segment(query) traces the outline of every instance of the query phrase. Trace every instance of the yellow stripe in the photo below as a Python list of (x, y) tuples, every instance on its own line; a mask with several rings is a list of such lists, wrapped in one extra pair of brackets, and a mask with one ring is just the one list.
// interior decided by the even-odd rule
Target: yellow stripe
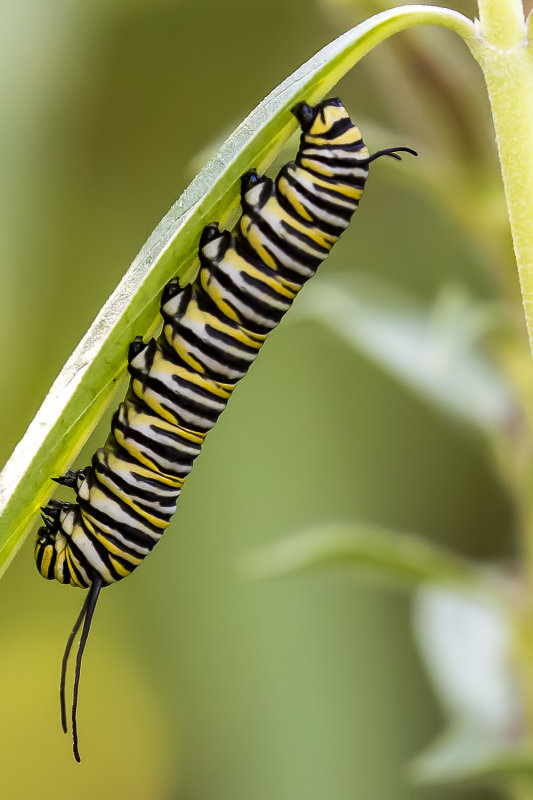
[(348, 114), (343, 106), (328, 106), (317, 114), (313, 123), (308, 133), (314, 136), (319, 135), (328, 131), (336, 121), (348, 118)]
[(111, 450), (108, 450), (108, 466), (111, 471), (120, 475), (121, 472), (128, 472), (136, 476), (156, 481), (162, 485), (172, 488), (180, 489), (184, 482), (183, 478), (170, 476), (161, 472), (156, 468), (152, 469), (148, 469), (140, 465), (132, 465), (121, 459)]
[(241, 232), (262, 261), (273, 270), (277, 272), (277, 266), (276, 262), (263, 246), (263, 241), (267, 241), (257, 226), (253, 224), (251, 218), (247, 215), (243, 213), (240, 223)]
[(188, 430), (179, 425), (167, 422), (152, 414), (135, 412), (133, 405), (128, 404), (125, 410), (127, 423), (133, 428), (137, 426), (144, 427), (154, 426), (159, 430), (175, 435), (179, 435), (188, 440), (192, 443), (201, 446), (205, 439), (205, 433)]
[(280, 192), (303, 218), (309, 221), (312, 221), (312, 217), (302, 204), (298, 197), (294, 188), (287, 179), (286, 177), (282, 177), (278, 182), (278, 187)]
[(101, 483), (108, 488), (111, 493), (134, 511), (134, 512), (150, 522), (157, 518), (157, 527), (168, 527), (168, 521), (163, 521), (158, 517), (154, 517), (148, 512), (142, 509), (132, 497), (127, 494), (112, 481), (108, 476), (98, 472), (98, 478)]
[[(95, 510), (99, 509), (113, 519), (114, 517), (110, 510), (108, 511), (108, 507), (114, 503), (113, 496), (109, 497), (106, 493), (96, 486), (90, 488), (89, 503)], [(164, 521), (150, 513), (137, 508), (131, 498), (126, 501), (128, 506), (134, 510), (140, 516), (156, 527), (164, 530), (168, 526), (168, 522)], [(114, 488), (111, 495), (116, 495)], [(133, 527), (135, 523), (133, 519), (131, 523)], [(125, 511), (119, 507), (119, 511)], [(116, 524), (119, 526), (120, 522)]]
[(169, 340), (167, 339), (179, 357), (189, 365), (192, 369), (201, 374), (205, 374), (206, 370), (203, 366), (189, 350), (183, 339), (179, 336), (175, 336), (174, 338)]
[(241, 319), (233, 308), (225, 300), (221, 291), (212, 279), (209, 270), (206, 268), (202, 268), (200, 272), (200, 279), (201, 285), (204, 290), (223, 315), (227, 316), (231, 320), (240, 323)]
[[(318, 135), (306, 134), (305, 143), (311, 146), (320, 146), (331, 147), (354, 144), (362, 139), (360, 130), (357, 126), (353, 126), (338, 136), (333, 139), (324, 138)], [(364, 153), (366, 148), (362, 148), (359, 152)]]
[[(261, 282), (275, 291), (282, 296), (292, 300), (299, 291), (300, 287), (293, 283), (285, 281), (274, 273), (271, 278), (254, 265), (244, 259), (233, 249), (228, 249), (224, 257), (224, 261), (233, 269), (237, 269), (255, 279)], [(258, 350), (266, 338), (266, 334), (261, 337), (262, 341), (252, 343), (253, 347)]]
[[(113, 431), (115, 437), (118, 444), (125, 449), (127, 453), (146, 467), (153, 472), (157, 472), (158, 469), (155, 463), (141, 452), (136, 446), (132, 440), (126, 438), (122, 431), (116, 428)], [(173, 422), (173, 418), (161, 409), (161, 415)], [(132, 380), (132, 388), (136, 391), (137, 380)], [(141, 393), (140, 397), (144, 397)]]
[[(81, 567), (78, 560), (74, 557), (69, 547), (67, 545), (66, 552), (66, 559), (68, 567), (69, 576), (69, 580), (70, 584), (79, 588), (84, 588), (84, 584), (77, 580), (76, 575), (74, 571), (73, 562), (77, 566)], [(81, 568), (79, 571), (82, 572)]]
[(118, 562), (111, 556), (108, 557), (110, 561), (116, 571), (122, 578), (127, 577), (131, 574), (133, 570), (127, 570), (123, 565)]
[(312, 156), (310, 156), (305, 158), (301, 158), (300, 162), (303, 167), (324, 176), (329, 177), (334, 177), (336, 173), (333, 167), (321, 163), (317, 161), (313, 160)]
[[(228, 324), (223, 320), (213, 315), (201, 311), (195, 300), (190, 302), (185, 313), (185, 317), (211, 326), (238, 342), (250, 347), (258, 349), (262, 345), (266, 338), (266, 334), (257, 334), (251, 333), (241, 327)], [(233, 248), (228, 248), (222, 262), (226, 262), (229, 258), (231, 264), (240, 271), (249, 263), (246, 260), (239, 256)]]
[(325, 233), (315, 226), (309, 226), (295, 218), (282, 208), (275, 197), (270, 197), (264, 207), (265, 217), (268, 221), (268, 214), (280, 221), (285, 221), (290, 227), (304, 235), (320, 246), (329, 250), (339, 237), (331, 234)]
[[(131, 554), (124, 551), (118, 546), (111, 542), (99, 533), (95, 533), (95, 537), (105, 548), (108, 553), (120, 556), (131, 563), (137, 566), (143, 561), (142, 557), (136, 557)], [(117, 563), (110, 554), (110, 559), (114, 564)]]
[(235, 384), (223, 383), (204, 377), (193, 372), (189, 369), (174, 364), (163, 356), (158, 350), (156, 352), (149, 375), (156, 379), (160, 375), (176, 376), (207, 391), (211, 394), (227, 401), (232, 394)]
[(46, 578), (48, 578), (50, 565), (54, 552), (54, 544), (45, 545), (44, 550), (43, 557), (41, 563), (41, 574)]
[(298, 166), (295, 171), (295, 172), (300, 175), (303, 181), (308, 181), (310, 180), (319, 187), (325, 188), (329, 190), (334, 189), (335, 193), (357, 200), (361, 198), (363, 191), (362, 189), (343, 183), (337, 183), (333, 186), (331, 182), (323, 181), (317, 176), (314, 175), (310, 176), (307, 171)]

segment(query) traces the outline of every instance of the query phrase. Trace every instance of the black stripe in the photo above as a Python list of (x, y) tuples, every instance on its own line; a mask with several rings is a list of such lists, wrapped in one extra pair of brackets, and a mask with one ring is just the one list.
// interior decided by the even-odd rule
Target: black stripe
[[(111, 529), (119, 532), (125, 539), (129, 539), (137, 544), (150, 550), (152, 549), (157, 540), (155, 540), (142, 530), (123, 522), (119, 523), (113, 518), (104, 512), (83, 502), (80, 503), (90, 518), (94, 518), (96, 527), (100, 530), (100, 525), (105, 525)], [(160, 537), (163, 532), (162, 528), (155, 529)], [(145, 527), (152, 527), (146, 520)]]
[[(118, 420), (118, 412), (113, 416), (112, 426), (112, 430), (105, 447), (113, 452), (117, 458), (121, 459), (132, 466), (131, 473), (135, 480), (150, 483), (155, 486), (161, 485), (156, 479), (152, 479), (135, 473), (133, 467), (140, 467), (143, 469), (151, 469), (131, 455), (116, 439), (113, 432), (115, 428), (125, 433), (131, 429), (129, 424), (123, 424)], [(153, 474), (159, 474), (163, 477), (167, 477), (171, 480), (182, 476), (168, 471), (161, 470)], [(153, 410), (146, 406), (147, 409), (153, 414)]]
[[(299, 167), (311, 177), (312, 183), (316, 193), (310, 191), (306, 185), (300, 181), (297, 175), (288, 175), (288, 179), (303, 193), (309, 195), (309, 199), (317, 201), (321, 199), (329, 208), (330, 204), (333, 212), (340, 216), (346, 215), (347, 222), (349, 222), (359, 202), (356, 198), (346, 196), (342, 192), (342, 187), (353, 188), (351, 184), (342, 181), (340, 178), (334, 181), (326, 181), (339, 188), (331, 188), (325, 187), (313, 181), (317, 174), (312, 172), (306, 168)], [(347, 202), (354, 205), (352, 209), (346, 205), (335, 202), (328, 203), (327, 198), (330, 197), (334, 200)], [(324, 176), (320, 176), (322, 180)]]
[[(115, 429), (123, 434), (125, 440), (131, 442), (132, 438), (135, 445), (137, 443), (131, 433), (131, 427), (129, 423), (121, 421), (117, 412), (114, 416), (112, 422), (112, 433), (114, 441), (110, 444), (106, 442), (106, 447), (110, 447), (114, 452), (117, 457), (122, 459), (135, 466), (141, 466), (146, 469), (152, 469), (136, 459), (137, 457), (128, 452), (124, 446), (118, 442), (114, 433)], [(164, 471), (156, 466), (156, 468), (161, 474), (166, 475), (170, 478), (181, 477), (167, 468)], [(153, 410), (146, 404), (147, 410), (153, 413)], [(147, 456), (150, 460), (154, 460), (151, 456)], [(149, 439), (150, 444), (153, 440)]]
[[(209, 295), (205, 291), (198, 280), (198, 284), (195, 288), (194, 297), (200, 311), (205, 314), (220, 318), (221, 314), (220, 310), (216, 304)], [(202, 260), (202, 267), (211, 273), (212, 262), (204, 257)], [(235, 321), (224, 318), (226, 323), (238, 329), (239, 327)], [(217, 264), (222, 259), (216, 259)], [(227, 252), (228, 248), (226, 248), (223, 255)]]
[[(202, 405), (196, 400), (181, 394), (179, 388), (189, 388), (190, 384), (186, 381), (176, 380), (176, 391), (174, 392), (161, 381), (148, 375), (145, 380), (145, 392), (147, 388), (155, 395), (159, 405), (182, 425), (190, 429), (205, 432), (212, 428), (223, 409), (213, 409)], [(202, 418), (193, 420), (188, 424), (183, 412)], [(197, 426), (191, 429), (191, 425)], [(151, 399), (147, 397), (147, 402)]]
[[(341, 158), (320, 153), (308, 153), (305, 149), (298, 155), (302, 160), (303, 158), (318, 162), (334, 169), (365, 169), (365, 163), (361, 164), (361, 160), (354, 158)], [(311, 149), (315, 150), (322, 150), (318, 147)], [(366, 166), (366, 171), (368, 176), (368, 166)]]
[[(201, 451), (201, 445), (188, 439), (180, 434), (171, 432), (165, 429), (159, 427), (154, 423), (150, 423), (149, 428), (156, 434), (168, 439), (172, 442), (174, 447), (192, 448), (195, 452), (193, 453), (186, 452), (186, 458), (195, 458)], [(154, 414), (153, 418), (157, 420), (158, 419)]]
[[(47, 543), (40, 545), (36, 548), (35, 556), (36, 564), (39, 571), (42, 575), (41, 569), (42, 571), (42, 563), (44, 555), (45, 548), (47, 547)], [(48, 579), (52, 579), (54, 576), (49, 574), (49, 569), (45, 577)]]
[[(200, 404), (203, 397), (206, 401), (213, 400), (219, 403), (227, 404), (227, 399), (221, 397), (209, 388), (202, 387), (191, 379), (174, 373), (170, 375), (174, 384), (184, 389), (190, 388), (199, 399), (194, 401)], [(167, 361), (173, 366), (185, 372), (187, 376), (199, 375), (203, 379), (209, 382), (210, 379), (193, 370), (182, 357), (177, 354), (168, 344), (165, 339), (157, 344), (162, 358)], [(221, 386), (224, 390), (231, 391), (234, 385), (231, 381), (210, 381), (217, 386)], [(146, 378), (151, 379), (157, 383), (162, 383), (162, 381), (150, 372), (149, 372)], [(179, 391), (172, 392), (172, 396), (178, 401), (182, 399)], [(168, 392), (170, 391), (163, 382), (163, 385), (166, 391), (165, 397), (169, 397)]]
[[(185, 479), (191, 470), (193, 458), (197, 457), (189, 454), (183, 455), (178, 451), (169, 452), (164, 450), (164, 446), (156, 444), (148, 437), (132, 428), (128, 428), (123, 431), (125, 440), (133, 446), (147, 459), (155, 466), (153, 467), (147, 467), (156, 474), (173, 478), (178, 478)], [(144, 490), (141, 486), (137, 487), (142, 491)], [(139, 478), (137, 482), (139, 483), (141, 479)], [(158, 489), (161, 484), (157, 484)]]
[(55, 577), (54, 571), (57, 560), (57, 551), (55, 547), (53, 545), (52, 556), (49, 563), (48, 570), (48, 575), (52, 577)]
[[(163, 428), (158, 428), (156, 424), (159, 421), (169, 424), (167, 420), (163, 420), (143, 401), (139, 401), (136, 395), (120, 404), (124, 409), (124, 414), (128, 427), (134, 427), (129, 419), (130, 409), (136, 415), (145, 415), (155, 422), (150, 422), (149, 426), (154, 432), (158, 432), (175, 443), (181, 445), (196, 448), (198, 454), (201, 449), (201, 445), (190, 441), (188, 438), (179, 433), (179, 426), (175, 425), (176, 431), (169, 431)], [(130, 463), (138, 464), (132, 456), (128, 454), (126, 459)], [(184, 362), (180, 361), (180, 365)]]
[[(140, 399), (144, 399), (146, 403), (150, 404), (149, 391), (154, 396), (154, 403), (157, 399), (159, 405), (169, 411), (174, 417), (179, 416), (180, 408), (204, 418), (214, 424), (222, 410), (202, 405), (201, 400), (202, 393), (207, 398), (213, 397), (210, 393), (184, 378), (180, 378), (176, 375), (172, 375), (172, 381), (176, 387), (170, 387), (161, 379), (149, 372), (140, 372), (132, 375), (140, 381), (143, 395), (137, 395)], [(181, 390), (189, 389), (196, 395), (192, 397), (186, 396)], [(167, 401), (166, 405), (162, 400)]]
[[(210, 390), (199, 385), (190, 378), (173, 373), (171, 376), (173, 387), (168, 387), (164, 380), (151, 373), (146, 376), (148, 389), (161, 386), (161, 390), (157, 389), (158, 393), (166, 399), (175, 403), (177, 408), (183, 402), (183, 407), (189, 410), (196, 408), (205, 409), (209, 415), (219, 414), (223, 409), (214, 409), (208, 402), (212, 400), (225, 406), (227, 399), (219, 396)], [(169, 359), (174, 365), (181, 367), (192, 376), (198, 374), (189, 367), (180, 357), (176, 356), (176, 361)], [(192, 394), (191, 398), (178, 390), (189, 390)], [(202, 400), (206, 403), (204, 407)]]
[[(192, 344), (200, 349), (205, 348), (212, 348), (211, 344), (208, 340), (201, 337), (195, 332), (184, 325), (180, 325), (175, 330), (177, 336), (186, 336), (190, 340)], [(228, 334), (228, 344), (231, 342), (241, 350), (251, 356), (255, 356), (257, 352), (257, 348), (242, 342), (235, 338), (230, 334)], [(249, 363), (246, 359), (218, 350), (218, 348), (213, 348), (227, 358), (238, 367), (241, 363)], [(214, 328), (211, 323), (207, 322), (203, 325), (206, 333)], [(234, 326), (233, 329), (237, 335), (241, 333), (241, 327)], [(226, 363), (219, 355), (215, 357)], [(219, 266), (217, 269), (224, 272)], [(223, 324), (225, 320), (219, 320)], [(211, 355), (208, 351), (205, 355)], [(242, 272), (239, 274), (246, 274)]]
[[(318, 251), (323, 254), (323, 258), (326, 258), (330, 251), (333, 244), (329, 247), (324, 246), (319, 244), (312, 239), (311, 236), (291, 226), (285, 219), (280, 220), (282, 228), (292, 235), (304, 244)], [(314, 226), (309, 230), (316, 231), (316, 226)]]
[[(144, 482), (154, 487), (163, 492), (169, 493), (177, 491), (178, 487), (169, 486), (163, 481), (164, 477), (172, 480), (180, 476), (170, 474), (161, 470), (156, 467), (152, 468), (147, 466), (124, 449), (116, 440), (113, 432), (105, 448), (100, 448), (94, 455), (92, 461), (92, 468), (97, 471), (103, 468), (108, 469), (114, 474), (118, 474), (119, 470), (115, 471), (110, 465), (108, 455), (112, 453), (116, 458), (122, 460), (126, 465), (124, 469), (130, 477), (133, 485), (133, 482), (140, 484)], [(129, 425), (118, 423), (117, 427), (122, 431), (126, 431), (130, 429)], [(146, 470), (150, 472), (154, 477), (144, 475), (136, 472), (137, 469)]]
[[(98, 535), (100, 536), (112, 545), (135, 558), (142, 560), (148, 555), (152, 548), (146, 553), (141, 553), (129, 546), (124, 544), (123, 542), (115, 538), (115, 535), (102, 531), (98, 528)], [(117, 558), (117, 555), (110, 550), (108, 551), (106, 545), (101, 542), (97, 542), (106, 549), (110, 556)], [(125, 560), (124, 565), (128, 568), (134, 569), (137, 565)], [(92, 535), (91, 541), (95, 541), (95, 536)]]
[[(338, 143), (333, 140), (327, 144), (317, 144), (307, 140), (305, 147), (309, 148), (322, 149), (320, 148), (338, 150), (349, 154), (352, 153), (360, 153), (366, 146), (364, 142), (360, 139), (353, 143), (345, 144)], [(364, 161), (364, 159), (358, 159), (359, 162)]]
[[(257, 289), (264, 295), (289, 306), (292, 304), (293, 300), (277, 291), (265, 282), (243, 271), (242, 276), (245, 283)], [(288, 309), (278, 309), (274, 307), (274, 309), (284, 314), (286, 313)], [(271, 306), (265, 298), (264, 302), (265, 306), (269, 307)]]
[[(109, 557), (109, 552), (103, 543), (98, 540), (91, 532), (87, 532), (87, 537), (93, 546), (97, 554), (100, 558), (105, 566), (111, 574), (113, 578), (118, 579), (122, 578), (111, 563)], [(92, 569), (100, 574), (98, 569), (95, 565), (91, 565)]]
[(151, 504), (162, 506), (172, 506), (172, 511), (170, 515), (174, 512), (174, 508), (180, 489), (172, 496), (165, 495), (161, 497), (157, 492), (148, 490), (138, 486), (134, 487), (120, 475), (112, 470), (108, 464), (100, 463), (97, 469), (94, 470), (92, 477), (95, 480), (101, 485), (103, 489), (114, 492), (113, 488), (106, 487), (99, 475), (108, 477), (117, 488), (133, 499), (138, 500), (138, 505), (146, 511), (157, 515), (157, 511), (152, 511)]
[[(189, 473), (194, 457), (190, 454), (184, 454), (183, 459), (178, 458), (179, 452), (174, 448), (170, 451), (163, 445), (158, 445), (154, 440), (130, 426), (119, 423), (113, 427), (121, 431), (125, 440), (130, 442), (137, 447), (145, 457), (154, 462), (159, 473), (174, 478), (186, 477)], [(169, 462), (171, 466), (164, 466), (157, 461), (162, 458)]]
[[(231, 239), (231, 245), (226, 249), (224, 256), (231, 247), (241, 259), (245, 261), (247, 265), (259, 271), (267, 277), (275, 279), (281, 275), (280, 271), (270, 268), (256, 253), (239, 230)], [(212, 262), (205, 260), (205, 267), (225, 288), (230, 289), (245, 305), (251, 299), (228, 277), (228, 273), (219, 268), (219, 260)], [(212, 299), (207, 294), (201, 285), (198, 289), (197, 301), (200, 310), (204, 310), (203, 303), (206, 303), (206, 310), (227, 325), (231, 325), (239, 333), (243, 326), (224, 315)], [(263, 345), (263, 340), (258, 337), (267, 333), (272, 329), (261, 326), (256, 330), (244, 329), (251, 338), (255, 338), (259, 345)], [(234, 270), (240, 274), (246, 273), (245, 268)], [(235, 309), (236, 314), (240, 315), (239, 311)], [(255, 310), (260, 313), (259, 309)]]
[[(316, 232), (317, 228), (322, 233), (330, 234), (338, 238), (339, 232), (343, 232), (344, 228), (323, 221), (310, 211), (313, 218), (312, 223), (307, 219), (302, 217), (286, 196), (282, 192), (276, 185), (276, 199), (281, 208), (286, 212), (296, 225), (302, 225), (308, 229), (310, 234)], [(309, 240), (309, 244), (314, 247), (324, 250), (328, 254), (330, 248), (324, 248), (303, 232), (294, 229), (294, 233), (300, 238), (305, 241)], [(288, 230), (293, 231), (292, 227), (289, 228), (287, 221), (280, 218), (281, 224)], [(294, 183), (287, 178), (287, 179), (294, 188)]]
[[(137, 522), (145, 528), (152, 531), (158, 535), (162, 534), (161, 528), (152, 524), (123, 501), (119, 497), (115, 495), (106, 487), (100, 484), (102, 490), (109, 500), (115, 503), (126, 514), (130, 517), (133, 517), (133, 523)], [(84, 500), (80, 497), (80, 507), (90, 513), (98, 511), (101, 517), (104, 516), (114, 520), (112, 527), (118, 528), (125, 527), (129, 527), (127, 523), (119, 522), (105, 512), (101, 512), (97, 507)], [(153, 514), (157, 517), (159, 515)], [(164, 519), (162, 521), (167, 522)], [(143, 535), (148, 536), (148, 534)]]
[(284, 239), (276, 232), (271, 227), (264, 218), (259, 215), (252, 215), (252, 222), (256, 224), (265, 241), (260, 242), (272, 257), (274, 261), (278, 266), (278, 271), (282, 274), (281, 269), (283, 269), (291, 276), (297, 275), (297, 279), (291, 278), (294, 282), (300, 283), (311, 276), (303, 276), (299, 273), (295, 272), (294, 268), (280, 263), (278, 257), (273, 254), (268, 249), (268, 240), (283, 253), (289, 258), (310, 269), (315, 273), (321, 261), (320, 258), (308, 254), (300, 250), (293, 244)]
[[(127, 573), (131, 574), (140, 564), (133, 563), (126, 559), (114, 553), (110, 553), (109, 558), (112, 558), (120, 564), (125, 569)], [(116, 572), (118, 581), (119, 580), (129, 575), (124, 576), (120, 574), (114, 570)], [(142, 559), (146, 557), (141, 554), (136, 555)]]
[[(93, 571), (93, 569), (83, 552), (78, 548), (70, 537), (67, 546), (76, 558), (89, 577)], [(65, 557), (64, 571), (66, 570), (80, 584), (86, 588), (90, 585), (75, 565), (72, 560), (67, 561)], [(88, 535), (86, 529), (80, 519), (80, 524), (84, 531), (84, 535)]]
[[(180, 326), (179, 332), (175, 334), (182, 341), (191, 357), (200, 362), (204, 368), (206, 376), (218, 381), (226, 382), (230, 380), (234, 381), (244, 376), (251, 361), (229, 353), (206, 339), (202, 339), (198, 334), (184, 326)], [(238, 373), (235, 377), (230, 379), (226, 373), (205, 362), (208, 358)], [(258, 351), (243, 344), (242, 349), (248, 349), (256, 353)], [(240, 347), (241, 343), (234, 340), (235, 345)], [(190, 348), (195, 348), (196, 352), (190, 352)], [(204, 329), (207, 331), (207, 324)]]
[[(357, 188), (363, 190), (366, 183), (367, 178), (360, 178), (350, 177), (346, 175), (337, 175), (329, 176), (321, 173), (308, 166), (304, 166), (301, 161), (300, 155), (299, 153), (295, 162), (299, 168), (312, 175), (324, 182), (333, 185), (331, 186), (343, 185), (352, 188)], [(309, 161), (314, 160), (319, 161), (319, 157), (308, 156), (304, 156)], [(333, 192), (333, 196), (339, 196), (339, 192)], [(320, 186), (321, 191), (325, 191), (325, 187)], [(353, 198), (348, 198), (346, 199), (350, 200)]]
[[(348, 225), (352, 217), (355, 210), (344, 205), (340, 205), (327, 199), (329, 197), (334, 197), (339, 200), (347, 198), (338, 191), (324, 188), (313, 182), (314, 191), (310, 190), (307, 185), (300, 181), (296, 175), (288, 171), (278, 176), (284, 178), (292, 189), (297, 193), (303, 196), (305, 200), (312, 204), (321, 211), (339, 217)], [(315, 212), (304, 205), (311, 216), (320, 224), (324, 224), (321, 218), (317, 217)], [(278, 190), (279, 194), (286, 202), (290, 202), (282, 193)], [(353, 199), (352, 200), (357, 206), (357, 201)]]
[[(286, 268), (281, 264), (276, 256), (272, 255), (276, 268), (272, 268), (259, 258), (257, 253), (241, 231), (239, 230), (235, 238), (235, 249), (239, 256), (247, 260), (250, 264), (255, 265), (265, 274), (271, 274), (278, 276), (291, 283), (296, 285), (299, 289), (302, 287), (304, 280), (300, 274), (295, 275), (292, 269)], [(261, 331), (257, 325), (257, 332), (264, 335), (269, 333), (272, 328), (261, 327)], [(275, 325), (279, 324), (276, 321)]]
[[(241, 318), (244, 316), (246, 320), (246, 324), (252, 326), (256, 330), (262, 332), (268, 332), (279, 323), (283, 313), (269, 305), (262, 303), (260, 299), (251, 295), (233, 282), (229, 274), (218, 269), (215, 276), (221, 287), (232, 294), (251, 314), (255, 313), (260, 316), (271, 322), (270, 328), (261, 324), (246, 316), (246, 311), (235, 308), (236, 314)], [(230, 345), (233, 340), (228, 334), (209, 325), (209, 334), (215, 339), (220, 341), (225, 345)]]
[[(344, 232), (346, 226), (334, 224), (326, 221), (319, 215), (318, 211), (329, 213), (324, 208), (324, 203), (319, 199), (314, 205), (317, 210), (312, 209), (306, 203), (313, 202), (309, 197), (310, 193), (306, 193), (305, 198), (302, 198), (305, 202), (300, 201), (308, 214), (311, 218), (315, 229), (317, 229), (322, 233), (328, 234), (338, 238), (342, 232)], [(299, 221), (309, 226), (309, 219), (301, 216), (299, 212), (292, 204), (290, 199), (278, 188), (278, 201), (281, 207), (288, 213), (292, 215), (297, 215)], [(291, 180), (290, 184), (294, 191), (298, 191), (298, 189)], [(301, 192), (302, 196), (305, 193)]]
[[(317, 137), (328, 139), (332, 139), (342, 135), (348, 130), (355, 127), (349, 117), (347, 116), (334, 122), (324, 133), (316, 134)], [(301, 138), (304, 142), (308, 136), (315, 135), (308, 132), (307, 133), (303, 133)]]

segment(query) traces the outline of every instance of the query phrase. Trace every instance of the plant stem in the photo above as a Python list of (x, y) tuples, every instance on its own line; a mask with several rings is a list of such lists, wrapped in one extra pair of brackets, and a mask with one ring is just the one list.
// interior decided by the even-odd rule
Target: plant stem
[(478, 0), (481, 28), (484, 41), (498, 48), (512, 48), (516, 42), (524, 41), (524, 16), (522, 0)]
[(481, 37), (471, 49), (483, 70), (490, 100), (505, 190), (531, 349), (533, 350), (533, 106), (533, 61), (527, 38), (527, 30), (521, 0), (478, 0), (480, 16), (479, 33)]
[[(478, 0), (480, 19), (478, 31), (481, 37), (472, 50), (484, 73), (492, 111), (523, 301), (530, 345), (533, 351), (533, 61), (521, 0)], [(525, 580), (525, 601), (517, 622), (517, 643), (516, 658), (521, 674), (527, 733), (533, 739), (533, 581), (533, 495), (531, 488), (533, 477), (533, 460), (527, 446), (516, 487), (522, 534)], [(533, 430), (533, 385), (530, 359), (523, 359), (515, 377), (518, 390), (522, 394), (529, 431)], [(516, 788), (516, 796), (529, 797), (527, 786), (523, 790)]]

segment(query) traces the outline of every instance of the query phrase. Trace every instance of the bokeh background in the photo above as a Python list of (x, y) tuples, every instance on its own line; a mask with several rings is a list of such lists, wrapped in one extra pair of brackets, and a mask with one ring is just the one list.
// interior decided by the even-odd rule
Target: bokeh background
[[(132, 579), (105, 591), (98, 608), (85, 658), (80, 707), (82, 765), (76, 765), (59, 725), (57, 687), (62, 650), (82, 600), (82, 593), (41, 579), (33, 565), (31, 536), (0, 584), (0, 685), (5, 686), (0, 723), (0, 795), (7, 798), (117, 797), (162, 800), (392, 800), (501, 797), (486, 789), (413, 787), (407, 779), (406, 764), (438, 734), (446, 720), (415, 646), (407, 596), (360, 583), (349, 570), (326, 570), (274, 581), (248, 581), (238, 568), (239, 558), (256, 547), (321, 523), (361, 520), (420, 534), (481, 560), (509, 559), (515, 546), (513, 510), (482, 435), (425, 399), (387, 369), (316, 323), (285, 321), (273, 335), (212, 434), (185, 488), (178, 512), (161, 544)], [(280, 81), (323, 45), (372, 12), (393, 4), (276, 0), (256, 4), (241, 0), (80, 0), (2, 0), (1, 265), (1, 460), (7, 460), (60, 368), (147, 237), (217, 143)], [(418, 162), (376, 164), (356, 220), (325, 265), (321, 275), (370, 276), (392, 292), (401, 291), (428, 316), (450, 288), (471, 306), (502, 301), (518, 317), (517, 291), (489, 112), (481, 73), (460, 41), (449, 32), (423, 29), (381, 45), (344, 79), (337, 91), (365, 131), (371, 147), (409, 143), (421, 150)], [(105, 437), (109, 413), (78, 460), (81, 466)], [(452, 7), (474, 15), (474, 2), (453, 2)]]

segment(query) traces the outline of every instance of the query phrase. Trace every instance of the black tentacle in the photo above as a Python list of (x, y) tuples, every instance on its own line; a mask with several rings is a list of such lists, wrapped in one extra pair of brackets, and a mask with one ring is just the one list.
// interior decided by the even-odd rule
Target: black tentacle
[(60, 692), (61, 725), (64, 733), (67, 733), (66, 705), (65, 696), (66, 674), (70, 652), (76, 635), (83, 620), (86, 614), (89, 598), (89, 592), (85, 599), (81, 609), (67, 642), (61, 665)]
[(92, 582), (82, 607), (68, 640), (62, 662), (60, 690), (61, 720), (63, 731), (67, 732), (65, 693), (66, 672), (69, 657), (76, 634), (83, 621), (83, 627), (76, 659), (71, 715), (72, 725), (73, 751), (74, 757), (77, 762), (81, 761), (79, 751), (77, 717), (77, 709), (82, 660), (95, 608), (103, 583), (102, 579), (98, 574), (94, 574)]
[(418, 152), (411, 148), (407, 147), (395, 147), (391, 148), (388, 148), (378, 151), (370, 156), (362, 162), (368, 164), (377, 159), (383, 156), (389, 156), (397, 160), (401, 160), (401, 156), (398, 155), (399, 152), (406, 152), (414, 156), (418, 156)]

